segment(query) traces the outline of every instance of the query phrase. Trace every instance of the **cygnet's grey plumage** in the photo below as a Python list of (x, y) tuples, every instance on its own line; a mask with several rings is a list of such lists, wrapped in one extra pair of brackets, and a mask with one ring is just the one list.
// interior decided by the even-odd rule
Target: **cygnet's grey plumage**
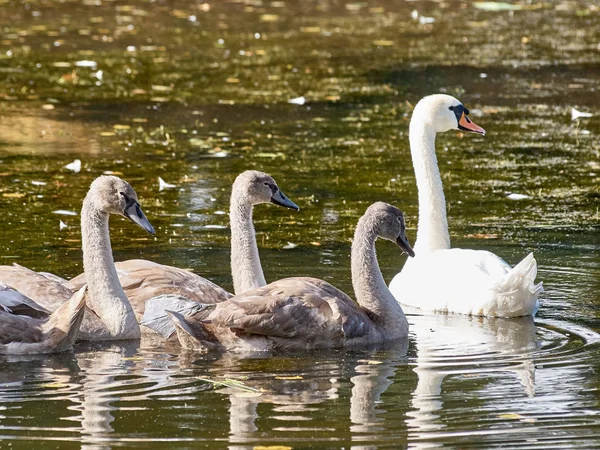
[[(85, 302), (85, 292), (86, 288), (82, 288), (54, 312), (43, 319), (17, 314), (20, 310), (8, 311), (6, 307), (0, 310), (0, 354), (33, 354), (56, 353), (70, 350), (77, 336), (79, 328), (83, 318)], [(42, 312), (41, 307), (36, 308), (34, 302), (30, 299), (23, 301), (29, 308)], [(2, 293), (6, 294), (10, 289), (3, 288)], [(0, 303), (8, 298), (0, 296)]]
[(218, 305), (206, 318), (186, 317), (176, 311), (169, 312), (174, 322), (182, 346), (201, 350), (246, 351), (302, 350), (324, 348), (357, 347), (381, 343), (407, 337), (408, 323), (400, 306), (389, 291), (378, 266), (375, 249), (375, 240), (379, 237), (397, 242), (406, 253), (414, 255), (406, 238), (403, 212), (388, 204), (379, 202), (370, 206), (358, 223), (352, 246), (352, 280), (358, 304), (344, 293), (327, 282), (313, 278), (289, 278), (277, 281), (234, 297)]
[[(273, 178), (264, 172), (249, 170), (238, 175), (232, 187), (230, 213), (232, 254), (231, 258), (232, 276), (236, 293), (261, 286), (266, 284), (258, 252), (252, 218), (253, 206), (264, 203), (274, 203), (281, 206), (297, 210), (299, 208), (284, 195)], [(116, 262), (117, 275), (140, 323), (148, 325), (141, 330), (146, 331), (153, 329), (150, 325), (157, 319), (156, 314), (146, 315), (146, 302), (161, 296), (183, 297), (193, 302), (200, 302), (206, 304), (215, 304), (231, 298), (232, 294), (210, 281), (185, 269), (164, 265), (141, 259)], [(86, 283), (86, 276), (82, 274), (64, 285), (72, 290)], [(159, 315), (166, 317), (164, 311)]]
[[(83, 202), (81, 214), (82, 243), (84, 266), (88, 282), (88, 292), (85, 296), (86, 312), (78, 336), (83, 339), (110, 340), (135, 339), (140, 337), (140, 329), (132, 308), (122, 288), (117, 275), (112, 254), (108, 223), (110, 214), (122, 215), (151, 233), (155, 233), (140, 207), (135, 190), (126, 181), (114, 176), (100, 176), (93, 181)], [(20, 266), (0, 266), (0, 280), (51, 311), (58, 310), (73, 296), (75, 291), (63, 286), (59, 279), (35, 272)]]

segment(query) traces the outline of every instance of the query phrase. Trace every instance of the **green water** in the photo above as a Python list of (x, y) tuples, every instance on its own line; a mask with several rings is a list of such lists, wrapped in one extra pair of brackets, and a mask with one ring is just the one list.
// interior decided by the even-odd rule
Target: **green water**
[[(438, 157), (447, 199), (453, 246), (490, 249), (513, 264), (534, 250), (545, 290), (536, 320), (485, 320), (448, 316), (409, 316), (411, 334), (407, 346), (379, 351), (267, 357), (258, 355), (212, 358), (135, 343), (94, 347), (78, 345), (75, 353), (51, 357), (11, 357), (0, 360), (0, 448), (216, 448), (247, 449), (263, 446), (366, 449), (452, 447), (596, 448), (600, 445), (599, 344), (600, 320), (600, 109), (600, 9), (591, 1), (500, 3), (372, 1), (232, 2), (0, 1), (0, 264), (16, 263), (68, 277), (81, 273), (79, 217), (55, 211), (78, 212), (89, 183), (101, 173), (115, 172), (132, 183), (158, 235), (150, 237), (124, 220), (112, 218), (111, 232), (116, 260), (140, 257), (193, 270), (230, 289), (227, 209), (231, 183), (239, 172), (252, 168), (270, 172), (301, 212), (260, 205), (254, 215), (266, 280), (302, 275), (319, 276), (350, 293), (349, 247), (356, 221), (370, 203), (382, 199), (405, 210), (411, 240), (415, 238), (417, 195), (407, 137), (411, 107), (424, 95), (443, 91), (461, 99), (487, 133), (484, 138), (450, 131), (437, 139)], [(400, 270), (405, 257), (384, 241), (378, 247), (380, 264), (387, 280)], [(239, 379), (250, 389), (219, 387), (199, 379)], [(571, 121), (571, 107), (595, 115)], [(63, 167), (79, 158), (83, 167), (78, 174)], [(158, 176), (177, 187), (159, 192)], [(509, 200), (510, 193), (528, 195), (524, 200)], [(288, 102), (304, 96), (303, 106)]]

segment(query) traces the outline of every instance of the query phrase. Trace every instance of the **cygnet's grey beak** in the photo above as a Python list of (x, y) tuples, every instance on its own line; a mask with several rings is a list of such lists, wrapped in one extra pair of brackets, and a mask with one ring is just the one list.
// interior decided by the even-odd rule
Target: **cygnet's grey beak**
[(411, 257), (412, 257), (416, 256), (407, 238), (405, 233), (402, 233), (397, 237), (396, 242), (403, 252), (407, 254)]
[(123, 215), (132, 221), (148, 232), (153, 235), (155, 234), (155, 230), (143, 212), (139, 204), (134, 201), (126, 206), (126, 208)]
[(299, 207), (293, 202), (288, 198), (286, 196), (279, 188), (272, 195), (271, 202), (277, 205), (292, 209), (298, 211), (299, 211)]

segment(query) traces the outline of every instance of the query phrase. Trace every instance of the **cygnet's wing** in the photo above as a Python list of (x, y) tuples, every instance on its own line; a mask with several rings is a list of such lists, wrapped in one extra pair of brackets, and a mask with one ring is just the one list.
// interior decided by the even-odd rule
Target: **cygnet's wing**
[(329, 347), (336, 346), (336, 342), (350, 338), (359, 337), (367, 331), (365, 325), (369, 320), (365, 313), (345, 294), (328, 283), (314, 278), (287, 278), (237, 296), (222, 304), (218, 305), (216, 310), (208, 318), (211, 324), (217, 327), (228, 327), (240, 336), (252, 334), (275, 338), (288, 338), (305, 342), (307, 347), (312, 347), (318, 342), (324, 340), (330, 341)]
[[(183, 297), (195, 302), (207, 304), (219, 303), (233, 296), (214, 283), (189, 271), (144, 260), (138, 259), (115, 263), (120, 282), (136, 314), (140, 317), (144, 314), (145, 302), (150, 299), (163, 295), (171, 295)], [(76, 288), (86, 282), (83, 274), (71, 280), (67, 285), (72, 288)]]
[(10, 286), (49, 310), (53, 311), (62, 304), (70, 299), (73, 293), (70, 289), (62, 284), (43, 275), (20, 265), (15, 264), (11, 266), (0, 266), (0, 282)]
[(12, 314), (28, 316), (33, 318), (44, 319), (50, 315), (50, 311), (49, 311), (26, 296), (9, 286), (0, 283), (0, 309)]
[(184, 317), (190, 316), (200, 311), (214, 308), (214, 305), (208, 305), (188, 300), (187, 298), (175, 295), (162, 295), (146, 301), (145, 308), (140, 324), (153, 330), (160, 334), (167, 340), (176, 330), (174, 322), (167, 312), (174, 312)]
[(42, 337), (42, 331), (41, 327), (44, 322), (43, 320), (35, 319), (26, 316), (14, 315), (2, 310), (0, 312), (0, 344), (8, 344), (12, 342), (34, 343), (40, 341)]

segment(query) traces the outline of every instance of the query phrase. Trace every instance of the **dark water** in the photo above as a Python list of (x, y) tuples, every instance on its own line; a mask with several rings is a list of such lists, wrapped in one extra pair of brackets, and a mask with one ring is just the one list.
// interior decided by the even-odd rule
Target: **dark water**
[[(449, 221), (454, 246), (490, 249), (513, 264), (534, 250), (545, 289), (535, 321), (411, 315), (411, 336), (406, 346), (371, 352), (206, 357), (141, 343), (92, 347), (79, 345), (74, 353), (50, 357), (10, 357), (0, 360), (0, 447), (25, 448), (288, 448), (421, 448), (448, 447), (596, 448), (600, 446), (600, 400), (598, 377), (600, 354), (600, 189), (600, 11), (594, 1), (501, 4), (461, 2), (183, 2), (55, 1), (23, 2), (0, 0), (0, 264), (17, 263), (69, 277), (82, 271), (77, 212), (89, 183), (101, 173), (117, 173), (132, 183), (158, 235), (151, 239), (129, 223), (114, 218), (111, 229), (116, 260), (138, 257), (192, 269), (230, 289), (227, 217), (229, 186), (238, 173), (251, 167), (269, 172), (302, 210), (296, 213), (269, 206), (256, 207), (255, 220), (267, 280), (296, 275), (320, 276), (350, 293), (349, 244), (356, 221), (371, 201), (385, 200), (405, 210), (414, 240), (417, 206), (407, 135), (411, 108), (423, 95), (444, 91), (461, 99), (488, 133), (485, 138), (451, 132), (437, 138), (438, 156), (449, 207)], [(378, 246), (380, 263), (387, 280), (400, 270), (405, 258), (385, 242)], [(571, 121), (571, 107), (595, 116)], [(63, 167), (79, 158), (83, 169), (76, 173)], [(158, 176), (177, 187), (159, 191)], [(508, 194), (525, 194), (528, 198), (511, 201)], [(303, 106), (288, 102), (304, 96)]]

